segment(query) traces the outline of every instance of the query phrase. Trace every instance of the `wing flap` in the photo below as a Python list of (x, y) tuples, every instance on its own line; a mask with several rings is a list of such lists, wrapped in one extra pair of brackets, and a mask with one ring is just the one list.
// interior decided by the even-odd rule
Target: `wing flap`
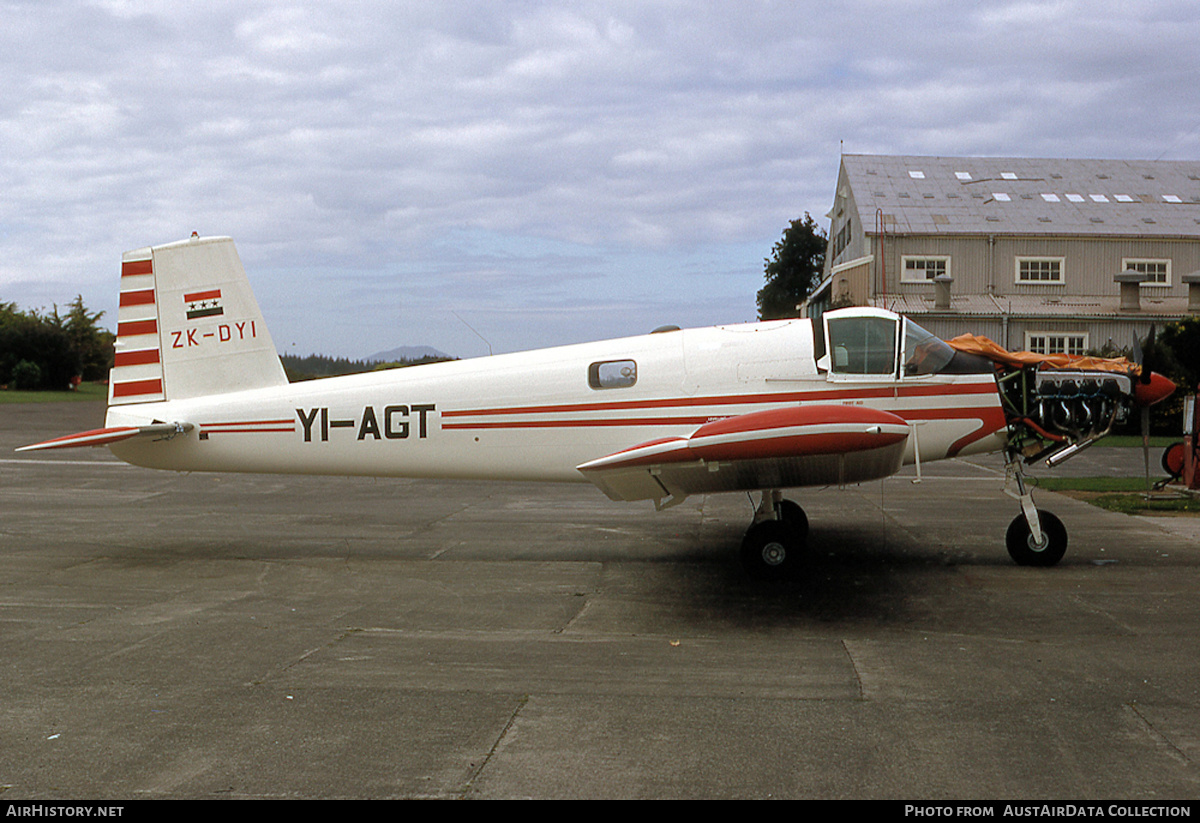
[(150, 436), (168, 438), (181, 433), (190, 431), (195, 427), (190, 423), (157, 423), (140, 426), (124, 426), (104, 428), (81, 432), (17, 448), (17, 452), (86, 447), (107, 445), (140, 436)]
[(688, 436), (654, 440), (585, 463), (576, 468), (613, 500), (640, 500), (709, 492), (853, 483), (889, 476), (899, 470), (910, 429), (906, 421), (896, 415), (866, 407), (813, 405), (783, 408), (720, 419), (701, 426)]

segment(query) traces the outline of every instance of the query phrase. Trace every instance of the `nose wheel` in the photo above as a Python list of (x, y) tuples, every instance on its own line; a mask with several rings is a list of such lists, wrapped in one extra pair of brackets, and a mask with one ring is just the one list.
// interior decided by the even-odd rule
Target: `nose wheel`
[(1006, 535), (1006, 546), (1011, 558), (1019, 565), (1041, 567), (1047, 567), (1055, 565), (1061, 560), (1067, 550), (1067, 530), (1059, 518), (1050, 512), (1038, 509), (1037, 513), (1040, 537), (1035, 539), (1028, 518), (1024, 513), (1017, 515), (1009, 525)]

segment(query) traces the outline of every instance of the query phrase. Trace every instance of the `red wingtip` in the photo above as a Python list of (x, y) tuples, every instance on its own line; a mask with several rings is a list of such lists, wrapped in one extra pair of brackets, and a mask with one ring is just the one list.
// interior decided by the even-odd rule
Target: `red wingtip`
[(1138, 405), (1147, 406), (1153, 405), (1169, 397), (1174, 391), (1176, 387), (1172, 381), (1160, 374), (1151, 372), (1149, 382), (1137, 382), (1135, 388), (1135, 399)]

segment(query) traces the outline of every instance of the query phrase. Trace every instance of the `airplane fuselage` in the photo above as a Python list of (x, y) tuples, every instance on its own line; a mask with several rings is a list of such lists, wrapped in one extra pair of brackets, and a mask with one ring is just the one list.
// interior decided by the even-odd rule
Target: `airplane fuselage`
[(793, 320), (663, 332), (635, 337), (294, 383), (283, 387), (110, 408), (107, 426), (178, 420), (193, 421), (197, 430), (166, 442), (135, 439), (110, 446), (119, 458), (146, 467), (184, 471), (274, 472), (446, 478), (583, 481), (577, 466), (654, 438), (682, 437), (715, 420), (774, 409), (810, 405), (857, 406), (891, 412), (908, 422), (914, 433), (905, 445), (905, 463), (1003, 448), (1005, 423), (992, 374), (930, 374), (908, 377), (825, 374), (817, 369), (811, 321)]

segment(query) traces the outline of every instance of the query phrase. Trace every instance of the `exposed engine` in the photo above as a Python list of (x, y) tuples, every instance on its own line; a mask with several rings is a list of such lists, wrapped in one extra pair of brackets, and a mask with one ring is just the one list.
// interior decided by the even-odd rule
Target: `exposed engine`
[(999, 377), (1001, 395), (1018, 448), (1029, 462), (1047, 457), (1052, 463), (1060, 462), (1106, 434), (1129, 418), (1135, 403), (1135, 379), (1129, 374), (1117, 372), (1044, 369), (1033, 365), (1010, 369)]
[(1096, 434), (1124, 421), (1132, 407), (1133, 387), (1129, 376), (1117, 374), (1104, 374), (1070, 371), (1038, 371), (1035, 381), (1038, 418), (1047, 429), (1077, 439)]

